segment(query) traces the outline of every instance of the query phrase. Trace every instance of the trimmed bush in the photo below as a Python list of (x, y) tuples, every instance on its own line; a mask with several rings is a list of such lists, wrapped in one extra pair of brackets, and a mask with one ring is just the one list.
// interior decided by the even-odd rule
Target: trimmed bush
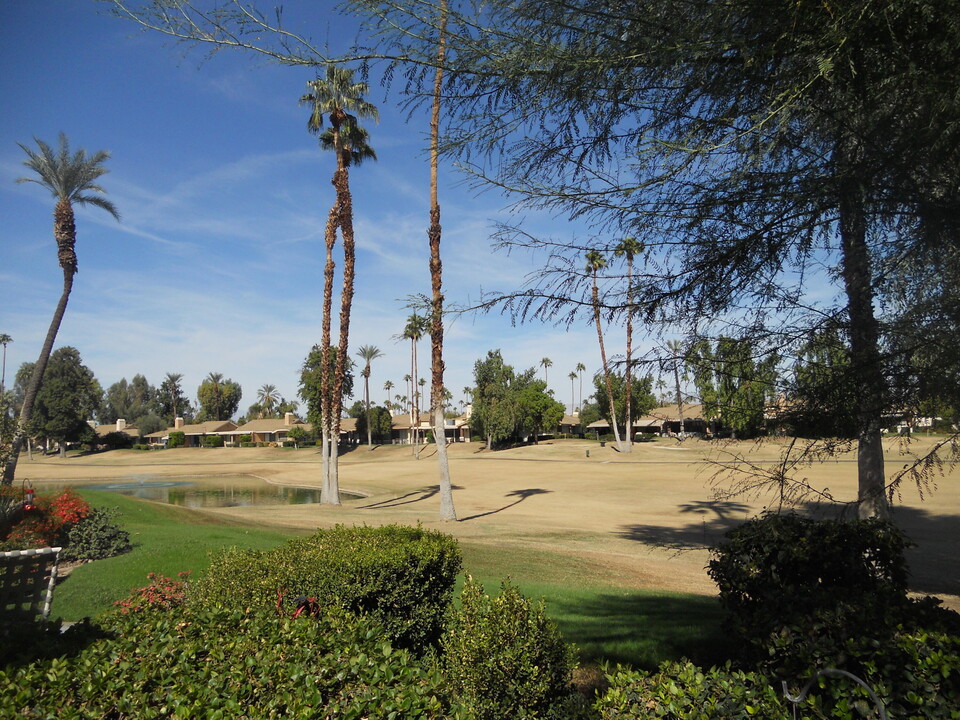
[[(110, 616), (104, 621), (111, 637), (96, 639), (69, 655), (0, 669), (0, 717), (37, 718), (227, 718), (446, 718), (452, 715), (442, 699), (440, 676), (407, 653), (392, 647), (383, 630), (371, 620), (332, 611), (319, 618), (284, 619), (269, 611), (241, 611), (187, 606), (173, 610)], [(71, 632), (61, 642), (69, 642)]]
[(88, 515), (81, 520), (69, 530), (65, 547), (62, 554), (63, 559), (70, 560), (92, 561), (115, 556), (131, 550), (130, 534), (112, 521), (120, 514), (116, 509), (97, 507), (91, 510)]
[(185, 434), (181, 431), (171, 431), (168, 437), (167, 448), (176, 448), (185, 446), (186, 438)]
[(206, 448), (218, 448), (224, 446), (224, 440), (222, 436), (218, 435), (205, 435), (202, 440), (202, 446)]
[[(713, 549), (707, 572), (718, 585), (721, 602), (728, 612), (727, 625), (743, 652), (743, 659), (782, 670), (783, 677), (794, 677), (810, 668), (842, 662), (848, 637), (884, 637), (904, 619), (907, 608), (907, 569), (904, 553), (909, 541), (892, 523), (873, 519), (848, 522), (818, 521), (792, 514), (768, 514), (749, 521), (727, 533), (728, 540)], [(782, 641), (784, 632), (789, 632), (798, 642), (786, 649)], [(775, 639), (785, 652), (770, 655)]]
[(620, 668), (607, 676), (610, 685), (607, 691), (593, 706), (602, 720), (647, 720), (653, 718), (662, 718), (670, 720), (715, 720), (756, 718), (766, 720), (786, 720), (793, 717), (784, 700), (762, 675), (733, 670), (728, 666), (704, 671), (689, 662), (666, 663), (654, 674)]
[(376, 528), (336, 526), (265, 552), (231, 549), (214, 557), (208, 572), (193, 588), (193, 599), (203, 605), (217, 605), (229, 608), (274, 607), (279, 591), (288, 605), (298, 596), (315, 597), (321, 607), (337, 607), (355, 614), (369, 615), (382, 624), (397, 646), (421, 651), (437, 642), (443, 630), (445, 616), (462, 560), (455, 539), (441, 533), (416, 527), (390, 525)]
[(564, 642), (554, 622), (546, 617), (543, 602), (534, 603), (505, 582), (498, 597), (492, 598), (484, 593), (482, 586), (468, 578), (462, 590), (460, 607), (453, 615), (451, 625), (443, 639), (444, 665), (452, 693), (479, 720), (499, 720), (506, 718), (570, 717), (569, 707), (577, 700), (569, 685), (575, 664), (575, 650)]

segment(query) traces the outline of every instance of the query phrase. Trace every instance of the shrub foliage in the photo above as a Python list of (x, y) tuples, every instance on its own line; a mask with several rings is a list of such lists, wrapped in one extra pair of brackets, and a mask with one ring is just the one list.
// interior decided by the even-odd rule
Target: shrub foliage
[(269, 551), (230, 549), (214, 557), (208, 573), (195, 584), (193, 597), (198, 603), (233, 608), (274, 607), (279, 592), (287, 606), (298, 596), (315, 597), (321, 606), (334, 606), (353, 613), (370, 616), (383, 624), (394, 643), (403, 648), (426, 648), (439, 640), (461, 560), (456, 540), (444, 534), (415, 527), (391, 525), (376, 528), (339, 526), (321, 531), (307, 538), (296, 539)]
[(573, 700), (570, 687), (571, 674), (575, 666), (574, 649), (564, 642), (554, 622), (547, 618), (543, 603), (533, 603), (515, 588), (505, 583), (499, 596), (491, 597), (484, 593), (482, 586), (468, 578), (462, 590), (460, 607), (453, 615), (452, 623), (443, 640), (444, 661), (453, 694), (479, 720), (500, 720), (504, 718), (537, 718), (552, 714), (557, 717)]

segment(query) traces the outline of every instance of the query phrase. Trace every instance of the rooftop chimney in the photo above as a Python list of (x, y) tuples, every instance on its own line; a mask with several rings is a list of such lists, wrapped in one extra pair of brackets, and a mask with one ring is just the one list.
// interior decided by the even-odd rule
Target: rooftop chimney
[(126, 425), (125, 419), (118, 418), (116, 422), (116, 431), (119, 432), (123, 431)]
[(295, 415), (291, 412), (286, 412), (284, 418), (284, 426), (292, 426), (295, 422)]
[(181, 417), (176, 417), (174, 420), (174, 429), (179, 429), (183, 427), (184, 425), (184, 419)]

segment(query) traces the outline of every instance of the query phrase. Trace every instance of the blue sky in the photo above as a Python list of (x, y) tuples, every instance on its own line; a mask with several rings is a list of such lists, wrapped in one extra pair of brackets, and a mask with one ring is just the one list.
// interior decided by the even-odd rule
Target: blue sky
[[(220, 54), (209, 61), (105, 14), (106, 7), (92, 0), (0, 0), (0, 239), (0, 330), (14, 337), (7, 354), (7, 381), (23, 361), (35, 361), (62, 285), (52, 233), (53, 199), (41, 186), (13, 181), (27, 173), (19, 143), (32, 146), (34, 136), (54, 145), (63, 130), (75, 147), (112, 153), (102, 184), (122, 215), (120, 223), (98, 208), (77, 208), (79, 273), (56, 345), (75, 345), (104, 387), (140, 372), (156, 386), (168, 371), (182, 373), (189, 397), (209, 372), (217, 371), (243, 385), (242, 413), (256, 398), (256, 389), (270, 382), (286, 397), (295, 397), (300, 364), (320, 334), (324, 223), (334, 195), (329, 182), (334, 161), (305, 130), (308, 109), (297, 104), (314, 72), (272, 65), (246, 54)], [(371, 395), (382, 403), (387, 379), (400, 388), (409, 369), (409, 345), (395, 340), (410, 312), (403, 300), (413, 293), (429, 293), (426, 116), (409, 120), (382, 88), (374, 86), (368, 98), (380, 107), (381, 124), (368, 127), (380, 160), (355, 169), (351, 176), (358, 247), (356, 292), (351, 330), (351, 355), (363, 344), (377, 345), (386, 355), (372, 366)], [(592, 375), (600, 366), (595, 330), (586, 322), (568, 329), (536, 324), (513, 326), (508, 317), (463, 316), (447, 324), (446, 383), (458, 401), (471, 381), (474, 361), (499, 347), (507, 361), (522, 370), (550, 357), (549, 384), (563, 404), (571, 404), (570, 372), (582, 361)], [(506, 200), (491, 193), (475, 196), (449, 167), (441, 170), (444, 278), (448, 304), (469, 303), (483, 291), (516, 289), (540, 263), (535, 256), (493, 254), (489, 239), (495, 221), (505, 215)], [(299, 29), (321, 40), (353, 33), (349, 20), (339, 18), (331, 26), (319, 2), (285, 3)], [(566, 238), (574, 232), (564, 219), (535, 218), (536, 230)], [(420, 349), (421, 376), (428, 377), (429, 347), (425, 340)]]

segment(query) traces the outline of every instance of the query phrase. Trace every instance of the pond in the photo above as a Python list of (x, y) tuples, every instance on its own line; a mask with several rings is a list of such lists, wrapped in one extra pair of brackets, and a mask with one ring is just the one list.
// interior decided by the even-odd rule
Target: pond
[[(107, 483), (85, 484), (78, 487), (118, 493), (144, 499), (190, 508), (206, 508), (316, 504), (320, 502), (320, 489), (305, 488), (271, 484), (260, 478), (246, 475), (230, 476), (194, 477), (177, 477), (135, 476), (125, 480)], [(341, 491), (343, 499), (359, 496)]]

